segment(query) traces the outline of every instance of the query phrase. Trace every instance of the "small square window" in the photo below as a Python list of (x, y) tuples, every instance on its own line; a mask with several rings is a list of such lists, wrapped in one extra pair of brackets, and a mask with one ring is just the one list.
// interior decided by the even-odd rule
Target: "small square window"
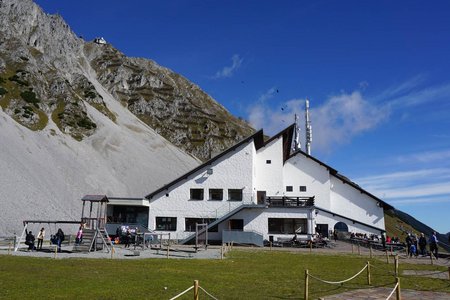
[(286, 186), (286, 192), (292, 192), (293, 190), (293, 186)]
[(240, 189), (228, 189), (228, 200), (231, 201), (242, 201), (243, 197), (242, 190)]
[(209, 189), (209, 200), (214, 200), (219, 201), (223, 200), (223, 189)]
[(300, 186), (299, 190), (301, 191), (299, 192), (306, 192), (307, 190), (306, 186)]
[(203, 200), (204, 198), (204, 190), (202, 189), (190, 189), (190, 199), (193, 200)]
[(271, 164), (271, 160), (266, 160), (266, 164)]

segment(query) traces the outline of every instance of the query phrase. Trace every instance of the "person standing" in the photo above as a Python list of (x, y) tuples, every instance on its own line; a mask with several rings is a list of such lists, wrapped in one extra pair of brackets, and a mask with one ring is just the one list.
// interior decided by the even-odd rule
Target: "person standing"
[(409, 232), (405, 240), (406, 244), (407, 257), (408, 256), (410, 256), (410, 250), (412, 242), (411, 234)]
[(64, 232), (63, 232), (61, 228), (59, 228), (55, 236), (56, 236), (57, 244), (58, 248), (58, 252), (61, 252), (61, 245), (65, 238)]
[(425, 238), (423, 233), (421, 233), (419, 238), (418, 245), (419, 243), (420, 254), (423, 256), (427, 255), (426, 254), (426, 249), (427, 243), (426, 238)]
[(37, 238), (38, 242), (37, 243), (37, 248), (35, 249), (39, 250), (42, 250), (43, 241), (45, 236), (45, 231), (44, 227), (42, 227), (38, 234)]
[(82, 241), (83, 228), (81, 225), (78, 230), (76, 235), (76, 239), (75, 241), (76, 245), (80, 245)]
[(438, 259), (438, 248), (437, 243), (438, 245), (438, 240), (436, 235), (436, 231), (435, 233), (434, 231), (430, 237), (429, 241), (430, 247), (430, 256), (434, 254), (435, 258)]

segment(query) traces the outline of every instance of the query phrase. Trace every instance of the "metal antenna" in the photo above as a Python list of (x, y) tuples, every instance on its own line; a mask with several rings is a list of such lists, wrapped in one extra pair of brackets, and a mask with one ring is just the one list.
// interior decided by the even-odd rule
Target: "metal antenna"
[(301, 149), (300, 138), (300, 128), (298, 125), (298, 117), (296, 113), (295, 115), (295, 121), (294, 136), (293, 151), (297, 151), (297, 150)]
[(309, 101), (307, 98), (305, 101), (305, 115), (306, 143), (306, 153), (309, 155), (311, 155), (311, 151), (312, 133), (312, 129), (311, 122), (309, 116)]

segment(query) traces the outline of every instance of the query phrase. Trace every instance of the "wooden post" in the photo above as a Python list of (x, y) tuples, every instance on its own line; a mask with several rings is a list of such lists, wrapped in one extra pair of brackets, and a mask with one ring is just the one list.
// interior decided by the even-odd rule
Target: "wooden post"
[(396, 298), (397, 300), (401, 300), (401, 295), (400, 282), (400, 278), (398, 277), (396, 277), (396, 283), (398, 283), (398, 285), (396, 291)]
[(449, 265), (448, 269), (449, 281), (450, 279), (450, 267)]
[(370, 263), (371, 262), (367, 261), (367, 284), (370, 285), (371, 285), (371, 280), (370, 267)]
[(358, 255), (361, 255), (360, 245), (358, 243)]
[(167, 247), (167, 258), (169, 258), (170, 245), (168, 240)]
[(199, 285), (198, 280), (194, 280), (194, 300), (198, 300), (199, 298)]
[(433, 265), (433, 254), (431, 251), (430, 254), (431, 265)]
[(398, 267), (399, 263), (398, 258), (398, 253), (395, 257), (395, 275), (398, 276)]
[(390, 249), (390, 253), (392, 256), (393, 252), (393, 247), (391, 244)]
[(272, 249), (272, 242), (269, 242), (270, 248), (271, 251)]
[(56, 245), (55, 246), (55, 250), (54, 257), (56, 260), (57, 256), (58, 246)]
[(11, 248), (12, 244), (10, 241), (8, 249), (8, 255), (12, 254), (11, 253)]
[(312, 253), (312, 241), (309, 242), (310, 246), (310, 253)]
[(306, 269), (305, 272), (305, 284), (304, 299), (307, 300), (308, 300), (309, 292), (308, 288), (309, 280), (308, 269)]
[(224, 244), (222, 244), (221, 247), (221, 259), (225, 258), (224, 257)]
[(389, 264), (389, 255), (387, 250), (385, 251), (386, 257), (386, 263)]
[(353, 241), (351, 245), (352, 247), (352, 254), (354, 254), (354, 246)]
[(113, 259), (115, 249), (113, 248), (115, 247), (111, 247), (111, 259)]
[(370, 243), (369, 247), (370, 257), (372, 260), (372, 245)]

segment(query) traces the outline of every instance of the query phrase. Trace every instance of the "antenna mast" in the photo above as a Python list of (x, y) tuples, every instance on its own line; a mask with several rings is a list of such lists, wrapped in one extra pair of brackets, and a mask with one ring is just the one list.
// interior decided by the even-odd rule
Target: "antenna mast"
[(305, 117), (306, 137), (306, 153), (309, 155), (311, 155), (311, 151), (312, 133), (312, 129), (311, 122), (309, 116), (309, 101), (307, 98), (305, 101)]
[(300, 128), (298, 125), (298, 117), (296, 113), (295, 116), (295, 123), (294, 134), (294, 138), (293, 151), (297, 151), (297, 150), (301, 149), (300, 138)]

